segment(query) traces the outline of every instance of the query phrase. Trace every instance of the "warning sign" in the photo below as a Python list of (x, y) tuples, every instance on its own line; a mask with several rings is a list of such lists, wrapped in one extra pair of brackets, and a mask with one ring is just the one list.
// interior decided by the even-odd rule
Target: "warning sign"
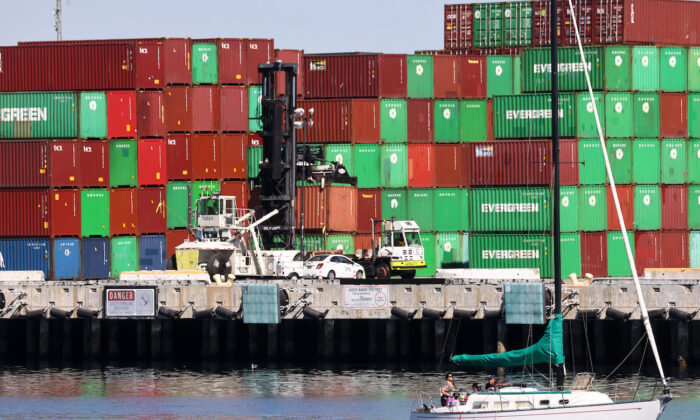
[(389, 307), (389, 286), (385, 285), (378, 286), (344, 286), (344, 307), (348, 309), (381, 309)]
[(156, 301), (155, 288), (111, 288), (105, 287), (104, 301), (105, 317), (154, 317), (156, 309)]

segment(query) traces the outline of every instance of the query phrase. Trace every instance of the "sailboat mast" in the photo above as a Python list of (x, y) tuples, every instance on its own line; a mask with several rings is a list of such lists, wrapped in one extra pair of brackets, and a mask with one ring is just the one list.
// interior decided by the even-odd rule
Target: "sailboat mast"
[[(562, 314), (561, 302), (562, 298), (561, 271), (560, 225), (560, 174), (559, 151), (559, 114), (558, 91), (558, 60), (557, 49), (558, 45), (557, 10), (557, 0), (550, 0), (550, 7), (551, 68), (551, 118), (553, 150), (553, 223), (553, 237), (552, 246), (554, 265), (554, 281), (555, 287), (554, 296), (555, 314)], [(564, 374), (562, 365), (555, 365), (556, 381), (556, 385), (557, 389), (562, 389), (564, 382)]]

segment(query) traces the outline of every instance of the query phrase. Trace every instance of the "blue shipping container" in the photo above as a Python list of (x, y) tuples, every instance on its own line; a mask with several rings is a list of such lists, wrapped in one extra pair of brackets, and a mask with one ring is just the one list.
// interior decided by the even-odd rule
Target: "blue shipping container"
[(80, 240), (77, 238), (58, 238), (54, 240), (53, 251), (53, 279), (79, 279), (81, 274)]
[(82, 245), (82, 264), (83, 278), (88, 279), (106, 279), (110, 278), (110, 269), (111, 265), (110, 252), (110, 242), (108, 238), (84, 238)]
[(164, 235), (142, 235), (140, 238), (139, 249), (140, 257), (139, 255), (140, 267), (141, 270), (166, 270), (166, 244)]
[(47, 239), (33, 239), (6, 239), (0, 240), (0, 270), (15, 271), (43, 271), (46, 279), (50, 279), (50, 241)]

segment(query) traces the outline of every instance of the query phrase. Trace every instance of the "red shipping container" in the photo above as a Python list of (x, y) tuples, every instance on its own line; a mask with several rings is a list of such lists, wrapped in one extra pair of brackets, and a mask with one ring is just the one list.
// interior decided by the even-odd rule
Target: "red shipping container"
[(190, 84), (192, 80), (191, 69), (191, 40), (188, 38), (166, 38), (162, 40), (163, 45), (164, 65), (164, 76), (165, 84), (169, 85), (178, 84), (183, 85)]
[(688, 136), (687, 125), (688, 125), (687, 116), (688, 112), (687, 103), (687, 93), (659, 93), (660, 103), (660, 133), (661, 137), (679, 138), (683, 138)]
[[(301, 201), (301, 186), (297, 186), (296, 196), (298, 204), (295, 208), (295, 218), (297, 226), (301, 226), (301, 212), (303, 207), (304, 217), (304, 226), (306, 230), (322, 230), (326, 225), (327, 219), (327, 215), (325, 199), (326, 189), (319, 186), (304, 185), (304, 202), (302, 206)], [(255, 203), (257, 197), (259, 200), (259, 188), (252, 192), (251, 197), (251, 204)], [(257, 207), (257, 204), (252, 207)]]
[(177, 87), (168, 87), (163, 91), (164, 101), (164, 118), (165, 130), (168, 132), (188, 132), (192, 131), (192, 88), (179, 86)]
[(166, 158), (167, 180), (190, 180), (192, 177), (192, 148), (190, 135), (186, 134), (171, 134), (166, 139)]
[(433, 143), (433, 109), (434, 103), (432, 99), (407, 99), (407, 139), (408, 143)]
[(136, 96), (137, 102), (137, 113), (138, 135), (141, 137), (163, 137), (165, 133), (164, 120), (164, 112), (163, 93), (159, 91), (139, 91)]
[(165, 185), (167, 180), (166, 163), (167, 157), (165, 141), (162, 139), (138, 139), (138, 181), (140, 186), (161, 185)]
[[(354, 235), (354, 246), (356, 251), (360, 249), (369, 250), (373, 249), (372, 242), (372, 237), (371, 233), (358, 233)], [(380, 245), (381, 238), (380, 234), (375, 234), (375, 247)]]
[(337, 54), (333, 55), (304, 55), (305, 89), (304, 97), (309, 98), (355, 98), (368, 97), (405, 98), (407, 93), (406, 78), (407, 65), (406, 60), (406, 55), (392, 54)]
[[(381, 189), (358, 189), (357, 222), (357, 227), (356, 231), (360, 233), (371, 233), (372, 229), (372, 224), (371, 220), (381, 220)], [(355, 246), (357, 250), (357, 242)]]
[(472, 47), (472, 24), (473, 20), (472, 13), (472, 4), (446, 4), (444, 7), (444, 48), (448, 50), (455, 49), (463, 49)]
[(137, 190), (132, 188), (110, 189), (110, 230), (112, 235), (135, 235), (138, 231), (138, 226), (139, 216), (137, 208)]
[[(551, 16), (550, 12), (551, 6), (550, 0), (537, 0), (532, 2), (532, 41), (531, 45), (534, 47), (545, 46), (551, 45)], [(564, 5), (561, 0), (558, 0), (557, 5), (557, 32), (561, 39), (561, 26), (562, 6)], [(568, 9), (568, 0), (566, 6)]]
[(468, 169), (463, 161), (464, 156), (462, 147), (458, 144), (435, 144), (434, 147), (435, 156), (434, 184), (437, 187), (461, 187), (462, 183), (465, 178), (464, 174), (469, 173)]
[(29, 236), (33, 237), (42, 236), (49, 236), (50, 230), (50, 200), (49, 198), (50, 190), (42, 189), (0, 189), (0, 230), (0, 237), (16, 237)]
[(619, 44), (623, 42), (624, 0), (617, 1), (601, 0), (595, 0), (594, 3), (593, 43), (598, 44)]
[(219, 129), (219, 119), (220, 115), (219, 108), (220, 104), (219, 89), (217, 86), (194, 86), (192, 89), (192, 129), (196, 132), (217, 132)]
[[(379, 101), (375, 100), (359, 99), (352, 99), (350, 102), (350, 127), (351, 131), (350, 138), (353, 143), (378, 143), (380, 139), (380, 122)], [(316, 118), (316, 113), (313, 117)]]
[(559, 154), (560, 165), (560, 184), (565, 186), (574, 185), (578, 185), (579, 181), (578, 139), (559, 139), (560, 155)]
[(700, 33), (697, 26), (700, 19), (700, 2), (694, 1), (668, 0), (624, 0), (624, 20), (623, 41), (627, 44), (634, 44), (643, 43), (661, 45), (676, 45), (691, 46), (700, 45)]
[(248, 146), (258, 146), (262, 145), (262, 139), (259, 135), (252, 133), (248, 133)]
[(662, 199), (661, 206), (661, 230), (683, 230), (688, 229), (688, 185), (662, 185), (661, 190)]
[(222, 132), (244, 132), (248, 131), (249, 124), (248, 115), (248, 103), (247, 88), (244, 86), (221, 86), (219, 90), (220, 102), (220, 127)]
[(137, 199), (138, 223), (137, 230), (138, 234), (163, 233), (166, 231), (166, 193), (165, 188), (161, 187), (155, 188), (139, 188), (137, 194)]
[(245, 63), (246, 55), (246, 43), (244, 39), (228, 38), (215, 40), (218, 46), (218, 75), (220, 84), (237, 84), (241, 85), (245, 83), (246, 79), (246, 67)]
[(246, 179), (247, 175), (246, 169), (247, 163), (247, 153), (248, 139), (246, 134), (229, 134), (221, 136), (221, 178), (228, 179)]
[(660, 233), (659, 231), (661, 255), (661, 268), (689, 268), (689, 235), (687, 231), (665, 231)]
[(135, 52), (136, 87), (139, 89), (159, 89), (164, 86), (163, 57), (163, 47), (161, 42), (155, 41), (144, 41), (137, 42)]
[[(516, 140), (512, 141), (482, 142), (467, 143), (469, 159), (468, 170), (470, 174), (469, 180), (471, 186), (508, 185), (549, 185), (552, 179), (551, 162), (551, 142), (544, 140)], [(436, 158), (436, 166), (439, 161)]]
[(460, 87), (462, 79), (461, 70), (463, 58), (455, 55), (435, 55), (433, 59), (434, 61), (434, 98), (459, 98), (461, 95)]
[[(634, 185), (616, 185), (616, 189), (622, 212), (625, 225), (627, 229), (633, 229), (634, 225)], [(621, 229), (616, 209), (614, 204), (611, 187), (607, 185), (607, 225), (609, 230), (621, 231)]]
[(481, 99), (486, 98), (486, 58), (482, 56), (467, 56), (462, 59), (461, 68), (461, 92), (460, 96), (464, 98), (472, 98)]
[(219, 135), (200, 134), (192, 136), (192, 148), (193, 152), (192, 167), (193, 179), (197, 180), (208, 179), (219, 179), (221, 174), (221, 147)]
[[(337, 186), (331, 185), (324, 188), (317, 186), (305, 186), (304, 212), (305, 216), (305, 229), (316, 230), (324, 229), (330, 232), (354, 232), (357, 228), (357, 188), (348, 186)], [(296, 213), (296, 223), (300, 226), (300, 218), (301, 206), (297, 206)], [(301, 194), (300, 187), (297, 187), (297, 197)]]
[(56, 140), (50, 143), (51, 178), (52, 185), (56, 187), (78, 187), (80, 178), (80, 168), (81, 142), (74, 140)]
[[(303, 60), (304, 50), (285, 50), (275, 49), (275, 59), (284, 63), (293, 63), (298, 65), (298, 72), (296, 78), (296, 86), (297, 96), (301, 96), (303, 93)], [(283, 72), (277, 72), (275, 80), (276, 95), (280, 96), (284, 95), (286, 87), (285, 86), (285, 78)]]
[(245, 42), (246, 55), (245, 59), (246, 67), (246, 84), (262, 84), (262, 77), (258, 70), (258, 64), (271, 63), (274, 59), (274, 39), (246, 39)]
[(2, 66), (0, 73), (0, 91), (42, 91), (65, 90), (100, 90), (135, 89), (135, 79), (133, 62), (133, 44), (60, 45), (0, 47)]
[(133, 91), (111, 91), (107, 93), (107, 120), (108, 138), (132, 138), (136, 137), (137, 131), (137, 127), (136, 123), (137, 119), (136, 112), (137, 108), (136, 103), (136, 93)]
[(169, 265), (174, 258), (175, 254), (175, 248), (183, 243), (187, 240), (194, 241), (194, 237), (191, 235), (187, 229), (179, 229), (175, 230), (169, 230), (165, 233), (166, 245), (166, 258), (168, 258), (167, 265), (168, 263), (167, 269), (175, 269), (176, 267)]
[(583, 274), (589, 273), (596, 277), (607, 277), (607, 232), (580, 232), (581, 250), (581, 265)]
[(50, 193), (52, 194), (51, 209), (51, 237), (70, 236), (81, 236), (81, 205), (80, 200), (81, 194), (79, 189), (55, 189)]
[(642, 231), (638, 231), (634, 233), (634, 251), (635, 263), (638, 275), (643, 275), (646, 268), (661, 268), (661, 246), (659, 232), (653, 231), (644, 232)]
[(595, 0), (572, 0), (575, 13), (573, 15), (569, 5), (568, 0), (564, 0), (560, 6), (562, 10), (561, 14), (562, 24), (562, 28), (559, 34), (559, 41), (561, 45), (578, 45), (576, 34), (576, 30), (572, 16), (575, 16), (577, 26), (582, 45), (589, 45), (593, 42), (594, 6)]
[(433, 186), (435, 167), (434, 158), (435, 160), (433, 144), (408, 144), (408, 186), (414, 188), (429, 187)]
[(236, 181), (223, 181), (221, 184), (221, 194), (227, 196), (236, 196), (236, 206), (239, 208), (249, 208), (249, 204), (248, 202), (249, 198), (247, 182), (242, 180)]
[(0, 187), (4, 188), (11, 187), (48, 187), (50, 184), (50, 155), (49, 144), (47, 141), (35, 140), (29, 141), (0, 141)]
[(90, 187), (109, 187), (109, 145), (108, 141), (81, 141), (80, 167), (81, 171), (80, 180), (81, 187), (85, 188)]
[(306, 142), (313, 143), (378, 143), (380, 138), (380, 126), (379, 101), (370, 99), (360, 99), (342, 100), (304, 100), (298, 102), (298, 107), (305, 109), (307, 114), (312, 107), (314, 111), (314, 125), (298, 134), (298, 142), (304, 142), (303, 136), (306, 135)]

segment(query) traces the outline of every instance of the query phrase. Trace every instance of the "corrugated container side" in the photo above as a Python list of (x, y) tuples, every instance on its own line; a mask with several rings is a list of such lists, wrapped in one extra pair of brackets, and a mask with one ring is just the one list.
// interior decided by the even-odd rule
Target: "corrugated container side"
[[(494, 137), (499, 139), (520, 138), (546, 138), (551, 136), (551, 98), (547, 95), (521, 95), (517, 96), (501, 96), (494, 98)], [(574, 96), (570, 94), (560, 94), (559, 101), (560, 137), (574, 137), (576, 121), (574, 110)]]
[(39, 236), (49, 236), (50, 230), (50, 202), (48, 190), (38, 190), (16, 189), (10, 190), (4, 189), (0, 189), (0, 214), (4, 215), (0, 219), (0, 237)]
[(76, 189), (54, 189), (51, 193), (51, 237), (68, 236), (79, 236), (81, 233), (81, 216), (80, 211), (81, 207), (80, 196), (80, 191)]
[(552, 278), (551, 236), (545, 235), (511, 235), (475, 234), (469, 236), (469, 255), (470, 267), (475, 268), (539, 268), (542, 278)]
[(580, 235), (577, 233), (563, 233), (561, 236), (561, 250), (562, 266), (561, 270), (562, 274), (562, 279), (568, 278), (571, 273), (575, 273), (579, 278), (582, 274), (581, 263), (581, 258)]
[(168, 262), (166, 262), (166, 266), (174, 259), (175, 253), (175, 248), (181, 244), (185, 242), (186, 239), (193, 242), (194, 238), (187, 229), (177, 229), (175, 230), (169, 230), (165, 233), (166, 243), (166, 254), (168, 257)]
[(687, 231), (665, 231), (659, 233), (661, 245), (661, 266), (668, 268), (689, 268), (689, 235)]
[[(136, 140), (114, 140), (109, 142), (109, 187), (135, 187), (138, 183), (138, 149)], [(84, 143), (83, 148), (89, 147), (88, 143)], [(98, 184), (93, 186), (103, 186)]]
[(408, 144), (408, 186), (412, 188), (430, 187), (433, 186), (433, 182), (435, 166), (434, 161), (434, 146), (431, 144)]
[(468, 208), (462, 205), (462, 200), (464, 197), (461, 190), (457, 188), (436, 188), (434, 198), (435, 207), (434, 208), (434, 222), (435, 230), (442, 232), (459, 231), (462, 227), (463, 218), (462, 213)]
[[(416, 277), (435, 277), (435, 234), (431, 233), (425, 233), (421, 232), (421, 238), (422, 244), (424, 248), (424, 257), (426, 264), (426, 268), (420, 269), (416, 271)], [(358, 239), (356, 236), (356, 248)]]
[[(139, 188), (137, 192), (138, 229), (137, 230), (139, 234), (158, 233), (163, 233), (167, 229), (166, 194), (165, 188), (161, 187), (154, 187), (150, 188)], [(193, 203), (195, 199), (193, 193)]]
[[(633, 229), (634, 225), (634, 186), (630, 185), (618, 185), (616, 189), (626, 229)], [(619, 219), (617, 213), (613, 199), (611, 186), (607, 186), (607, 211), (608, 229), (613, 230), (621, 230)]]
[(62, 279), (70, 280), (71, 279), (79, 279), (81, 276), (81, 266), (80, 261), (81, 257), (80, 246), (80, 239), (76, 238), (62, 238), (53, 240), (53, 274), (52, 278), (57, 280)]
[(125, 236), (121, 237), (113, 237), (111, 240), (111, 277), (119, 280), (119, 275), (124, 271), (133, 271), (138, 270), (139, 266), (138, 261), (139, 254), (137, 238), (132, 236)]
[(139, 238), (139, 270), (165, 270), (167, 257), (166, 252), (166, 241), (164, 235), (144, 235)]
[(591, 185), (604, 184), (606, 179), (606, 172), (604, 159), (599, 139), (579, 139), (578, 145), (579, 149), (578, 154), (579, 158), (582, 163), (579, 169), (579, 182), (583, 185)]
[(196, 86), (192, 88), (192, 130), (196, 132), (215, 132), (219, 131), (220, 124), (219, 105), (220, 107), (219, 88), (216, 86)]
[(446, 4), (444, 7), (444, 49), (461, 49), (472, 47), (473, 9), (473, 5), (469, 4)]
[(433, 57), (425, 55), (408, 55), (407, 60), (408, 69), (407, 72), (407, 98), (433, 98)]
[(407, 195), (407, 214), (408, 218), (416, 222), (420, 228), (422, 232), (429, 232), (434, 231), (434, 224), (435, 220), (434, 215), (434, 190), (429, 188), (413, 188), (408, 190)]
[(346, 255), (350, 255), (354, 254), (355, 247), (354, 244), (354, 237), (350, 234), (332, 234), (328, 235), (326, 247), (329, 250), (334, 250), (341, 251), (341, 253)]
[(246, 152), (246, 171), (248, 179), (252, 179), (257, 177), (260, 171), (260, 167), (259, 166), (262, 162), (263, 150), (262, 146), (253, 145), (255, 146), (248, 146)]
[(700, 47), (690, 47), (688, 50), (688, 91), (692, 92), (696, 92), (700, 91)]
[(407, 55), (403, 54), (381, 54), (379, 57), (379, 96), (385, 98), (407, 98), (407, 70), (408, 66), (407, 59)]
[[(298, 72), (296, 78), (296, 95), (299, 96), (303, 95), (304, 90), (303, 86), (304, 74), (303, 70), (304, 70), (303, 62), (304, 50), (275, 49), (275, 60), (279, 60), (285, 63), (292, 63), (298, 65)], [(282, 96), (286, 88), (284, 74), (283, 72), (278, 72), (275, 77), (275, 88), (278, 96)]]
[(137, 190), (134, 188), (122, 188), (118, 189), (111, 189), (109, 194), (110, 210), (109, 214), (110, 226), (110, 231), (111, 235), (135, 235), (138, 230)]
[(221, 176), (221, 141), (219, 135), (202, 134), (192, 135), (193, 162), (192, 169), (193, 175), (193, 179), (219, 179)]
[(485, 99), (486, 97), (487, 80), (486, 67), (486, 59), (482, 56), (473, 56), (469, 55), (464, 57), (461, 64), (461, 92), (460, 96), (464, 98), (481, 99)]
[(402, 188), (408, 186), (408, 160), (407, 145), (403, 144), (386, 144), (380, 146), (380, 157), (381, 183), (382, 187), (395, 188)]
[(689, 136), (687, 127), (688, 123), (687, 106), (687, 94), (683, 93), (659, 93), (660, 123), (660, 137), (674, 137), (676, 138)]
[(218, 51), (218, 78), (220, 84), (237, 84), (241, 85), (247, 83), (246, 78), (247, 69), (246, 66), (246, 43), (245, 39), (226, 38), (216, 40)]
[[(304, 221), (305, 229), (312, 230), (319, 230), (324, 228), (327, 223), (326, 198), (327, 189), (314, 185), (304, 185), (304, 194), (305, 198), (303, 207), (304, 215)], [(302, 205), (296, 206), (296, 225), (301, 226), (301, 213)], [(297, 186), (297, 197), (301, 196), (301, 186)]]
[(0, 239), (0, 254), (3, 258), (4, 264), (0, 266), (0, 270), (25, 271), (34, 270), (43, 271), (46, 279), (50, 279), (51, 273), (50, 267), (51, 263), (50, 253), (51, 247), (48, 239), (37, 239)]
[(85, 238), (93, 236), (105, 237), (109, 237), (110, 233), (110, 196), (108, 190), (104, 189), (83, 189), (81, 192), (81, 197), (80, 201), (81, 205), (81, 236)]
[[(595, 0), (572, 0), (577, 25), (580, 38), (583, 45), (588, 45), (595, 42), (592, 40), (594, 26)], [(562, 7), (561, 16), (562, 22), (562, 26), (559, 33), (559, 40), (562, 45), (577, 45), (576, 29), (574, 28), (572, 13), (568, 1), (564, 1)]]
[[(632, 89), (632, 56), (631, 47), (620, 45), (612, 45), (605, 47), (605, 57), (604, 61), (605, 71), (605, 89), (608, 91), (628, 91)], [(606, 1), (604, 0), (595, 0), (598, 1)]]
[(372, 99), (352, 99), (350, 102), (350, 138), (355, 143), (377, 143), (380, 141), (381, 131), (380, 101)]
[[(593, 103), (588, 92), (580, 92), (576, 94), (576, 133), (577, 137), (586, 137), (591, 138), (598, 137), (598, 132)], [(596, 109), (603, 133), (605, 136), (605, 110), (603, 93), (595, 92), (594, 97), (595, 105)]]
[(563, 186), (560, 190), (560, 226), (561, 232), (577, 232), (579, 228), (578, 212), (579, 204), (578, 206), (579, 190), (578, 186)]
[(381, 74), (378, 54), (343, 54), (339, 55), (304, 55), (305, 88), (304, 97), (309, 98), (338, 98), (361, 97), (378, 97)]
[(635, 213), (634, 228), (637, 230), (661, 230), (661, 193), (659, 185), (641, 185), (637, 184), (635, 187), (635, 192), (634, 215)]
[(463, 267), (462, 260), (461, 243), (461, 235), (456, 232), (443, 232), (435, 234), (435, 267), (439, 269), (455, 268), (459, 268)]
[(219, 88), (220, 96), (220, 117), (219, 115), (221, 132), (244, 132), (248, 130), (248, 104), (247, 89), (242, 86), (223, 86)]
[(644, 232), (640, 231), (635, 233), (632, 245), (634, 249), (635, 265), (637, 269), (637, 274), (641, 276), (646, 268), (661, 268), (661, 245), (659, 236), (660, 232), (653, 231), (649, 232)]
[(2, 141), (0, 144), (0, 187), (4, 188), (11, 187), (48, 187), (50, 184), (50, 176), (51, 172), (50, 161), (51, 156), (48, 141)]
[(358, 202), (357, 195), (357, 190), (355, 187), (334, 185), (325, 188), (328, 190), (326, 195), (327, 203), (326, 207), (328, 212), (326, 230), (336, 232), (354, 232), (357, 228), (357, 206)]
[[(700, 35), (697, 30), (697, 23), (700, 19), (700, 4), (693, 1), (663, 0), (626, 0), (624, 4), (624, 27), (623, 31), (624, 43), (636, 44), (641, 43), (651, 43), (659, 45), (700, 45)], [(658, 20), (661, 16), (668, 24), (660, 25)]]
[(407, 102), (407, 139), (408, 143), (433, 143), (433, 108), (434, 104), (432, 99), (409, 99)]
[(507, 95), (511, 95), (515, 94), (514, 89), (514, 83), (515, 69), (513, 57), (501, 55), (486, 56), (486, 72), (487, 98), (491, 99), (495, 96)]
[(164, 101), (164, 118), (165, 130), (170, 133), (173, 132), (188, 132), (192, 131), (192, 109), (193, 105), (192, 98), (192, 93), (194, 88), (188, 87), (167, 87), (163, 93)]
[(691, 139), (688, 143), (688, 183), (693, 184), (700, 184), (700, 139)]
[(163, 46), (161, 42), (153, 41), (143, 41), (137, 43), (137, 47), (135, 50), (135, 63), (136, 87), (140, 89), (153, 89), (162, 88), (165, 83), (163, 69), (164, 65), (163, 58)]
[(443, 144), (436, 144), (434, 147), (435, 156), (434, 185), (437, 187), (459, 187), (469, 185), (465, 175), (469, 173), (469, 160), (465, 160), (465, 154), (461, 145)]
[(248, 141), (248, 136), (244, 134), (230, 134), (221, 136), (221, 178), (226, 179), (246, 179), (247, 173), (246, 174), (247, 158), (246, 152)]
[(110, 240), (107, 238), (84, 238), (82, 241), (82, 274), (84, 279), (105, 279), (110, 277), (111, 263), (111, 257)]
[(634, 123), (633, 134), (636, 137), (658, 137), (660, 132), (660, 103), (658, 93), (638, 92), (634, 94), (633, 103), (633, 119)]
[(434, 98), (457, 98), (461, 97), (462, 62), (462, 58), (458, 56), (448, 55), (436, 55), (433, 57), (434, 69)]
[(579, 190), (579, 231), (605, 231), (607, 228), (607, 199), (605, 186), (582, 186)]
[[(314, 125), (303, 130), (298, 135), (298, 141), (301, 142), (305, 141), (311, 143), (349, 143), (352, 139), (352, 127), (354, 120), (354, 114), (351, 113), (351, 100), (305, 100), (297, 102), (297, 106), (306, 110), (314, 109)], [(306, 135), (306, 139), (302, 138)]]
[(166, 139), (166, 159), (167, 177), (169, 180), (176, 179), (188, 180), (192, 178), (192, 151), (191, 136), (187, 134), (171, 134)]
[(381, 200), (381, 191), (378, 189), (358, 189), (357, 222), (357, 233), (371, 233), (372, 229), (371, 223), (371, 219), (375, 220), (379, 220), (381, 216), (382, 205)]
[(661, 229), (666, 230), (687, 230), (689, 217), (688, 210), (688, 185), (665, 185), (661, 187)]
[(560, 142), (560, 160), (561, 164), (560, 171), (560, 181), (561, 185), (579, 185), (579, 174), (578, 143), (578, 139), (562, 139)]
[(517, 185), (549, 185), (551, 181), (551, 169), (549, 165), (551, 158), (551, 141), (542, 140), (534, 141), (514, 141), (482, 142), (469, 143), (469, 175), (470, 186)]
[(216, 44), (211, 43), (192, 42), (192, 85), (205, 84), (218, 84), (218, 49)]
[(657, 46), (634, 46), (632, 49), (633, 60), (632, 71), (632, 86), (634, 91), (655, 91), (659, 90), (659, 51)]
[(434, 124), (435, 122), (434, 137), (436, 143), (456, 143), (460, 141), (460, 133), (459, 100), (443, 100), (437, 99), (434, 104)]
[(175, 182), (168, 182), (166, 189), (166, 201), (168, 205), (167, 214), (167, 229), (187, 228), (188, 189), (188, 183), (183, 181), (177, 181)]
[(605, 132), (608, 137), (613, 137), (624, 138), (633, 136), (633, 106), (632, 93), (628, 92), (613, 92), (605, 94), (605, 103), (606, 127)]
[(693, 93), (688, 95), (688, 133), (689, 137), (700, 138), (700, 93)]
[[(628, 139), (609, 139), (606, 144), (607, 152), (610, 160), (612, 172), (616, 184), (630, 184), (632, 180), (632, 142)], [(609, 183), (607, 172), (605, 172), (605, 176)]]
[(660, 182), (661, 165), (660, 154), (661, 147), (659, 139), (635, 139), (633, 143), (633, 182), (636, 184), (654, 184)]
[(393, 217), (398, 220), (406, 220), (408, 216), (407, 213), (407, 194), (405, 189), (387, 189), (385, 188), (381, 190), (381, 204), (382, 208), (381, 215), (382, 219), (390, 219)]
[(164, 78), (166, 84), (188, 84), (192, 81), (191, 68), (191, 57), (190, 53), (191, 45), (191, 40), (188, 38), (166, 38), (162, 40), (164, 56)]
[[(629, 264), (626, 250), (623, 238), (622, 233), (618, 231), (609, 231), (607, 235), (607, 249), (608, 275), (611, 277), (628, 277), (632, 276), (631, 268)], [(635, 232), (628, 232), (627, 234), (630, 244), (634, 244)], [(634, 255), (634, 248), (632, 248), (632, 252)]]
[(606, 232), (580, 232), (581, 244), (581, 258), (582, 274), (589, 273), (596, 277), (606, 277), (608, 272), (607, 247), (607, 236)]
[(75, 92), (21, 92), (17, 93), (0, 93), (0, 138), (76, 138), (78, 134), (77, 127), (77, 97)]
[(688, 149), (686, 139), (663, 139), (661, 142), (661, 182), (664, 184), (686, 184), (688, 169), (687, 165), (688, 161)]
[(165, 133), (163, 91), (138, 91), (136, 97), (138, 133), (139, 137), (162, 137)]
[(688, 69), (687, 60), (687, 49), (683, 47), (662, 47), (660, 50), (660, 66), (659, 77), (660, 75), (659, 89), (664, 92), (685, 92), (687, 89), (687, 73)]
[(80, 92), (80, 98), (79, 115), (80, 120), (79, 129), (79, 137), (83, 139), (103, 139), (107, 138), (107, 97), (105, 92)]
[(545, 231), (550, 229), (551, 209), (550, 189), (546, 188), (473, 188), (470, 195), (470, 209), (471, 231), (477, 232), (516, 231), (528, 232), (537, 231)]
[(274, 39), (245, 39), (246, 56), (245, 60), (246, 64), (246, 84), (262, 84), (261, 74), (258, 71), (259, 64), (270, 63), (274, 56)]
[(57, 140), (49, 143), (49, 149), (51, 166), (50, 175), (51, 185), (58, 187), (75, 187), (79, 186), (80, 174), (80, 167), (81, 143), (75, 140)]
[(138, 183), (140, 186), (161, 185), (165, 185), (167, 178), (166, 165), (167, 155), (165, 141), (162, 139), (142, 139), (138, 141)]
[(376, 144), (355, 144), (353, 152), (354, 174), (357, 178), (357, 184), (358, 188), (376, 188), (380, 187), (381, 180), (380, 157), (380, 147)]
[(469, 99), (460, 101), (460, 142), (487, 141), (493, 140), (493, 134), (492, 125), (493, 119), (491, 101), (483, 100), (472, 100)]
[(387, 143), (405, 143), (407, 140), (407, 104), (406, 100), (400, 99), (382, 99), (380, 102), (380, 134), (381, 140)]
[(136, 91), (111, 91), (107, 93), (107, 137), (111, 139), (116, 138), (132, 138), (137, 136), (137, 120)]
[(700, 185), (688, 185), (688, 228), (693, 229), (700, 229)]
[(239, 208), (249, 208), (249, 197), (248, 186), (246, 180), (239, 180), (235, 181), (223, 181), (221, 184), (221, 195), (236, 196), (236, 206)]

